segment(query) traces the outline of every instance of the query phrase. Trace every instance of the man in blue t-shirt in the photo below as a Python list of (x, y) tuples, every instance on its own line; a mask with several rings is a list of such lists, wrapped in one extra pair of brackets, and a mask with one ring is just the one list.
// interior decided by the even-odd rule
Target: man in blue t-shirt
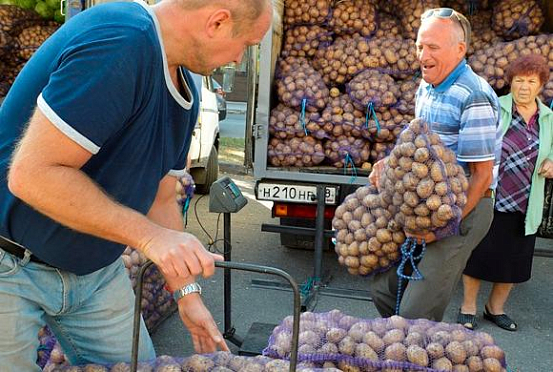
[[(214, 261), (223, 259), (207, 251), (196, 237), (184, 232), (175, 193), (176, 179), (184, 173), (190, 140), (198, 114), (199, 96), (188, 71), (208, 75), (220, 65), (240, 61), (246, 47), (259, 43), (269, 27), (272, 16), (271, 0), (164, 0), (151, 8), (143, 2), (104, 4), (90, 9), (71, 19), (44, 43), (20, 73), (0, 109), (0, 302), (3, 306), (0, 321), (0, 365), (3, 371), (35, 371), (38, 329), (46, 322), (54, 332), (70, 362), (74, 364), (128, 361), (131, 354), (134, 295), (120, 256), (126, 246), (134, 247), (156, 264), (175, 293), (182, 321), (189, 330), (197, 353), (228, 349), (211, 315), (202, 302), (195, 275), (211, 276), (214, 271)], [(139, 359), (144, 360), (156, 357), (143, 323)]]
[[(409, 318), (426, 318), (440, 322), (472, 251), (488, 232), (493, 216), (493, 191), (495, 187), (494, 170), (498, 165), (501, 142), (499, 126), (499, 100), (489, 84), (473, 72), (464, 59), (470, 40), (470, 24), (464, 16), (448, 8), (430, 9), (423, 14), (416, 44), (423, 79), (416, 95), (416, 117), (423, 118), (440, 137), (443, 143), (455, 153), (459, 163), (470, 177), (466, 204), (463, 209), (457, 232), (446, 229), (438, 229), (423, 236), (409, 235), (420, 243), (424, 240), (428, 244), (418, 266), (424, 280), (405, 281), (398, 292), (398, 276), (396, 267), (370, 278), (371, 290), (375, 305), (382, 316), (391, 316), (399, 309), (399, 315)], [(370, 177), (372, 183), (378, 184), (378, 170), (384, 163), (380, 163)]]

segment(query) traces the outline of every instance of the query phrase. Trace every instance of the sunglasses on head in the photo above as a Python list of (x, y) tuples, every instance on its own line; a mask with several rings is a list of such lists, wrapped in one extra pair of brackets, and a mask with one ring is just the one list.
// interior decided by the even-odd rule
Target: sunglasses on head
[(465, 37), (467, 37), (467, 29), (462, 19), (459, 15), (454, 9), (450, 8), (437, 8), (428, 10), (421, 15), (421, 20), (425, 20), (434, 17), (442, 19), (449, 19), (453, 18), (457, 20), (462, 29), (464, 33)]

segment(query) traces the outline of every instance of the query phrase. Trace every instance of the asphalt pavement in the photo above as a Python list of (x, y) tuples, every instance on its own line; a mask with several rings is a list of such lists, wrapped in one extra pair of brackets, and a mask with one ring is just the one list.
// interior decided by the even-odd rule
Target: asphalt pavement
[[(498, 345), (505, 350), (508, 364), (512, 371), (531, 372), (553, 372), (553, 300), (551, 286), (553, 279), (553, 258), (535, 257), (534, 262), (532, 280), (515, 287), (505, 310), (518, 322), (519, 328), (518, 332), (508, 332), (483, 319), (481, 312), (491, 285), (485, 283), (482, 287), (479, 300), (480, 311), (478, 315), (479, 330), (489, 333)], [(246, 175), (230, 175), (236, 182), (249, 202), (242, 210), (231, 216), (232, 261), (260, 264), (280, 268), (291, 274), (299, 284), (305, 283), (313, 274), (314, 260), (313, 251), (288, 249), (280, 245), (279, 238), (277, 234), (261, 232), (261, 223), (277, 223), (276, 219), (271, 218), (270, 205), (255, 200), (253, 189), (254, 179)], [(277, 324), (287, 315), (292, 315), (292, 292), (274, 289), (252, 287), (252, 279), (275, 280), (264, 275), (232, 271), (232, 322), (238, 336), (244, 337), (254, 322)], [(367, 298), (368, 285), (365, 279), (349, 275), (344, 268), (339, 266), (334, 252), (324, 252), (323, 269), (331, 275), (328, 292), (346, 291), (365, 299), (342, 298), (330, 296), (325, 290), (315, 298), (313, 311), (320, 312), (338, 309), (347, 314), (370, 319), (379, 316), (373, 304)], [(190, 338), (176, 313), (171, 316), (154, 331), (152, 336), (158, 355), (187, 356), (194, 353)], [(201, 198), (195, 195), (189, 213), (187, 230), (197, 236), (207, 246), (208, 242), (223, 238), (223, 217), (219, 219), (219, 232), (216, 231), (218, 216), (208, 212), (208, 196)], [(222, 330), (224, 329), (223, 284), (222, 270), (220, 268), (213, 277), (201, 280), (204, 300)], [(462, 299), (462, 288), (460, 283), (445, 316), (445, 322), (454, 322)], [(553, 240), (538, 239), (537, 247), (553, 251)], [(239, 350), (236, 346), (229, 344), (234, 353)], [(203, 231), (199, 224), (210, 234), (211, 239)], [(218, 249), (222, 251), (222, 245), (219, 241)], [(195, 206), (198, 218), (194, 215)]]

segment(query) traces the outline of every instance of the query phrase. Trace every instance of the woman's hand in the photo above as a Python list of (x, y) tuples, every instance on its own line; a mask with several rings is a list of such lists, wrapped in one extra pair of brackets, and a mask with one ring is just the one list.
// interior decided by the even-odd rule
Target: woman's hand
[(538, 174), (546, 178), (553, 178), (553, 161), (549, 159), (545, 159), (538, 170)]

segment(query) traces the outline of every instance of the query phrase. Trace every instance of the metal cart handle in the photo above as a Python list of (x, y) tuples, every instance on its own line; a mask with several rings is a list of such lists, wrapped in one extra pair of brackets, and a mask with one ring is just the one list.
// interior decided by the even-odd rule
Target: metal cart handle
[[(216, 261), (215, 266), (220, 268), (231, 269), (246, 271), (279, 276), (287, 280), (290, 284), (292, 288), (294, 297), (293, 320), (293, 326), (292, 341), (290, 359), (290, 372), (294, 372), (296, 369), (298, 355), (299, 326), (300, 316), (300, 294), (298, 285), (291, 275), (281, 269), (265, 266), (250, 264), (220, 261)], [(154, 262), (148, 260), (140, 269), (138, 275), (137, 288), (137, 292), (135, 296), (135, 302), (133, 326), (132, 354), (131, 361), (131, 372), (136, 372), (138, 364), (138, 350), (140, 331), (140, 322), (143, 282), (146, 271)]]

